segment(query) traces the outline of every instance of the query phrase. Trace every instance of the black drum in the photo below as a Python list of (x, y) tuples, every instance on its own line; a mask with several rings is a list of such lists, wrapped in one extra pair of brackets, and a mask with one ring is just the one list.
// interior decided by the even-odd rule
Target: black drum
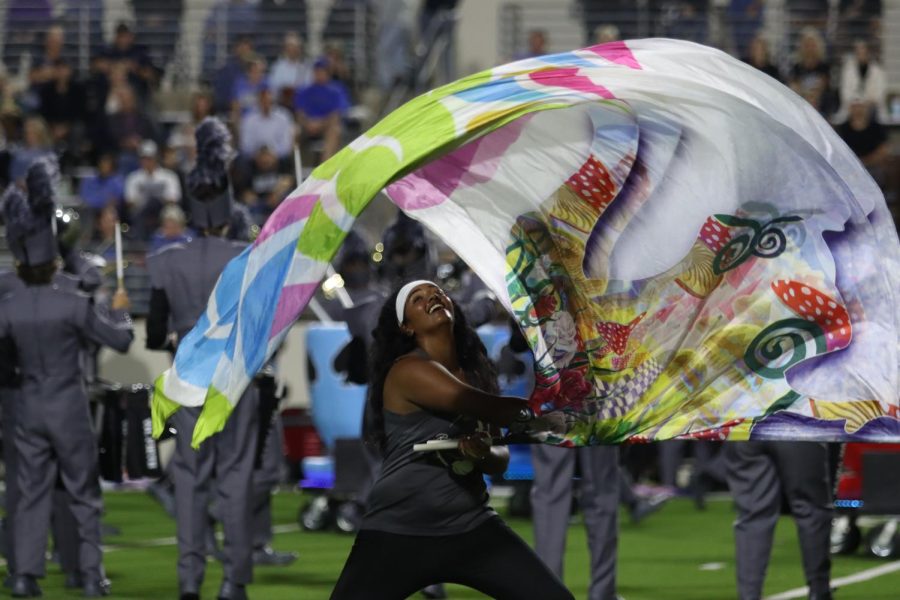
[(91, 397), (102, 409), (102, 418), (99, 425), (100, 431), (98, 448), (99, 452), (99, 471), (102, 478), (108, 481), (121, 482), (123, 477), (124, 437), (123, 427), (124, 413), (122, 402), (123, 391), (120, 385), (94, 385), (91, 389)]
[(102, 478), (119, 483), (126, 474), (129, 479), (150, 478), (159, 478), (162, 473), (156, 439), (153, 439), (150, 406), (152, 386), (139, 384), (107, 391), (102, 400), (104, 408), (100, 444), (100, 470)]

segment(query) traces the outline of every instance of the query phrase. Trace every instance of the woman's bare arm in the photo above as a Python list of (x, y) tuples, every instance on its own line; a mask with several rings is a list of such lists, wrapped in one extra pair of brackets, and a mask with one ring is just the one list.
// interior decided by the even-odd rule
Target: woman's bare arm
[(389, 398), (400, 398), (419, 407), (438, 411), (465, 415), (477, 418), (498, 426), (509, 426), (522, 418), (523, 410), (527, 408), (527, 401), (523, 398), (491, 394), (477, 389), (461, 381), (437, 362), (418, 357), (409, 357), (394, 365), (385, 382), (385, 401), (387, 405)]

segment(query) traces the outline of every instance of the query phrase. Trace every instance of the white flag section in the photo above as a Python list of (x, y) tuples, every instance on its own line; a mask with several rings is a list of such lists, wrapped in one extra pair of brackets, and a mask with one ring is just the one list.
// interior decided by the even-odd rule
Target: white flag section
[(159, 379), (154, 404), (157, 427), (177, 406), (205, 403), (195, 442), (219, 429), (252, 375), (261, 367), (307, 302), (358, 213), (384, 188), (399, 207), (437, 233), (476, 271), (516, 318), (535, 354), (536, 387), (531, 402), (538, 411), (564, 411), (569, 431), (546, 441), (564, 446), (674, 438), (900, 441), (897, 301), (900, 245), (881, 192), (854, 155), (817, 113), (786, 87), (720, 51), (687, 42), (652, 39), (614, 43), (507, 64), (439, 88), (404, 105), (317, 169), (272, 215), (254, 246), (226, 268), (204, 319), (181, 344), (173, 368)]

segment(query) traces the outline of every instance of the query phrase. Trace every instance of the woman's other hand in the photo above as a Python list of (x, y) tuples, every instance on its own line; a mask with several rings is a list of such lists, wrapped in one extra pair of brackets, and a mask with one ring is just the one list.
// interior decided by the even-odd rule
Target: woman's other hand
[(473, 460), (483, 460), (491, 454), (491, 435), (487, 432), (476, 432), (474, 433), (465, 435), (459, 438), (459, 444), (458, 448), (462, 455)]

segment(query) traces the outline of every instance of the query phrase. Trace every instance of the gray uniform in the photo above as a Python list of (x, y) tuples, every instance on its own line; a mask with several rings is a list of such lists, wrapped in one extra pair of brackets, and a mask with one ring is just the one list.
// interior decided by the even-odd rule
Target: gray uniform
[(534, 480), (531, 494), (535, 539), (535, 550), (544, 563), (562, 580), (563, 574), (563, 562), (572, 495), (573, 480), (576, 456), (581, 466), (581, 484), (580, 505), (586, 526), (591, 557), (591, 582), (588, 596), (590, 600), (614, 600), (616, 596), (616, 574), (618, 527), (618, 508), (620, 497), (620, 482), (617, 446), (599, 446), (570, 449), (537, 444), (532, 449)]
[[(0, 381), (0, 402), (2, 402), (2, 433), (4, 442), (5, 490), (7, 527), (5, 528), (7, 548), (7, 566), (10, 573), (15, 573), (15, 561), (12, 549), (16, 544), (12, 524), (15, 520), (15, 513), (19, 498), (19, 489), (17, 479), (17, 455), (15, 450), (16, 410), (19, 394), (18, 387), (11, 387)], [(52, 528), (55, 547), (59, 553), (62, 570), (67, 573), (77, 573), (79, 569), (78, 564), (79, 542), (77, 534), (77, 523), (70, 509), (71, 499), (63, 486), (54, 488)], [(12, 271), (0, 272), (0, 299), (13, 291), (25, 289), (25, 283)], [(56, 273), (53, 281), (63, 289), (74, 291), (84, 287), (81, 278), (65, 273)], [(85, 261), (75, 262), (81, 272), (91, 278), (91, 286), (97, 273)], [(8, 357), (10, 366), (15, 362), (13, 357)], [(0, 359), (7, 360), (7, 356)]]
[[(5, 528), (8, 572), (15, 573), (13, 551), (15, 540), (12, 526), (15, 521), (15, 513), (19, 498), (19, 489), (17, 483), (17, 469), (18, 462), (14, 444), (16, 421), (16, 410), (19, 394), (15, 364), (15, 357), (3, 354), (0, 358), (3, 375), (0, 384), (0, 403), (2, 403), (2, 424), (5, 496), (5, 509), (6, 513)], [(24, 283), (11, 271), (0, 272), (0, 299), (13, 291), (24, 287)]]
[(727, 480), (739, 514), (734, 526), (735, 535), (738, 592), (741, 600), (757, 600), (762, 597), (763, 584), (772, 546), (774, 531), (780, 514), (782, 493), (786, 496), (797, 527), (805, 575), (810, 591), (810, 598), (829, 599), (830, 565), (829, 542), (832, 514), (832, 496), (829, 478), (827, 449), (824, 444), (807, 442), (742, 442), (726, 444)]
[(263, 549), (271, 543), (273, 537), (272, 526), (271, 501), (273, 489), (279, 484), (281, 478), (282, 450), (281, 442), (282, 438), (282, 427), (281, 420), (276, 411), (269, 429), (262, 452), (259, 466), (253, 473), (253, 487), (254, 493), (252, 515), (252, 537), (254, 549)]
[[(206, 536), (209, 526), (210, 488), (215, 484), (225, 537), (224, 579), (241, 586), (252, 581), (252, 539), (251, 522), (252, 480), (258, 431), (257, 387), (250, 385), (222, 431), (203, 443), (198, 451), (191, 448), (192, 433), (200, 413), (200, 408), (182, 408), (173, 415), (171, 422), (176, 428), (176, 451), (170, 466), (170, 474), (175, 486), (176, 516), (179, 552), (178, 574), (181, 592), (198, 592), (204, 578), (206, 562)], [(154, 295), (164, 293), (166, 306), (162, 309), (151, 298), (151, 312), (148, 318), (148, 346), (151, 338), (151, 328), (166, 327), (181, 338), (188, 333), (205, 310), (210, 294), (226, 264), (243, 250), (245, 244), (216, 237), (201, 237), (184, 244), (171, 246), (147, 258)]]
[(80, 569), (85, 582), (102, 580), (99, 520), (102, 505), (97, 468), (97, 450), (79, 358), (87, 341), (107, 345), (121, 352), (127, 351), (133, 337), (130, 319), (125, 311), (115, 311), (105, 314), (85, 295), (54, 282), (49, 285), (23, 287), (8, 294), (0, 303), (0, 338), (8, 339), (14, 348), (22, 380), (16, 415), (15, 445), (18, 457), (17, 478), (19, 493), (13, 532), (16, 543), (13, 551), (16, 574), (42, 577), (45, 572), (44, 555), (52, 501), (52, 490), (58, 473), (71, 498), (71, 510), (78, 524)]

